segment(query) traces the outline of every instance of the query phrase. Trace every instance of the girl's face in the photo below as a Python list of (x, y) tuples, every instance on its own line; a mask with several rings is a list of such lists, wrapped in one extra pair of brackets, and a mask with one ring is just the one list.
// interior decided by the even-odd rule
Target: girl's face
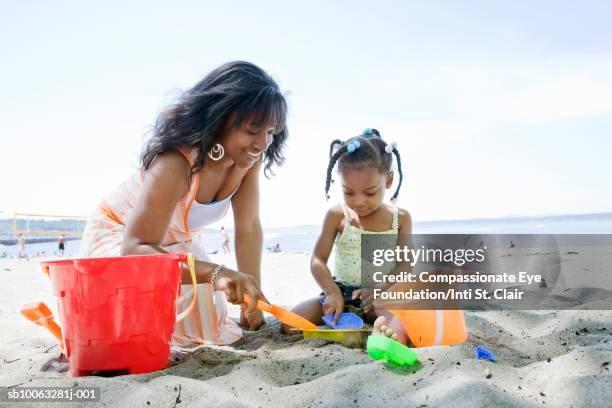
[[(220, 140), (220, 144), (224, 147), (225, 155), (235, 163), (239, 168), (250, 168), (257, 160), (261, 160), (266, 150), (273, 141), (273, 135), (275, 130), (274, 126), (265, 125), (258, 124), (247, 118), (240, 127), (227, 126), (226, 130)], [(232, 122), (231, 118), (228, 122)]]
[(385, 190), (391, 187), (393, 180), (393, 173), (383, 174), (374, 166), (363, 166), (365, 167), (341, 169), (341, 176), (342, 186), (345, 203), (361, 217), (369, 215), (378, 209), (382, 204), (384, 198)]

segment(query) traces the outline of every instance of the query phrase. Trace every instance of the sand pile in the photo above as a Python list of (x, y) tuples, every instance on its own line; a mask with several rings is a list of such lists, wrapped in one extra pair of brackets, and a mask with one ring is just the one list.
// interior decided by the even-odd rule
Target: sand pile
[[(465, 406), (469, 407), (500, 406), (607, 407), (612, 399), (612, 311), (490, 311), (465, 313), (470, 335), (468, 343), (450, 347), (433, 347), (417, 349), (420, 364), (404, 371), (372, 361), (363, 350), (352, 350), (321, 339), (305, 340), (298, 336), (281, 336), (278, 322), (271, 317), (265, 328), (256, 332), (245, 332), (245, 338), (233, 346), (203, 346), (194, 350), (173, 348), (171, 365), (166, 370), (144, 375), (72, 378), (47, 363), (60, 353), (51, 336), (18, 315), (21, 303), (41, 299), (55, 305), (36, 263), (0, 260), (0, 277), (4, 295), (0, 301), (0, 324), (2, 328), (0, 346), (0, 386), (97, 386), (101, 388), (102, 406), (142, 407), (147, 406), (227, 406), (264, 407), (268, 406), (337, 407), (350, 405), (365, 406), (406, 407)], [(264, 256), (264, 287), (269, 298), (280, 298), (281, 293), (301, 300), (317, 290), (307, 273), (307, 255), (273, 255)], [(474, 347), (477, 343), (497, 354), (497, 363), (474, 359)], [(283, 290), (281, 285), (269, 286), (274, 282), (289, 282), (293, 289)]]

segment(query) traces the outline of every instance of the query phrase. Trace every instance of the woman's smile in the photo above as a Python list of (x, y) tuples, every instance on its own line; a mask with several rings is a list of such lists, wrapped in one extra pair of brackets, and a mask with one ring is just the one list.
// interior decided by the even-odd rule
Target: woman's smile
[(249, 166), (261, 158), (262, 152), (261, 150), (252, 150), (248, 148), (244, 149), (245, 154), (246, 152), (247, 162)]
[(251, 157), (255, 159), (259, 158), (262, 152), (263, 151), (252, 151), (246, 150), (246, 153)]

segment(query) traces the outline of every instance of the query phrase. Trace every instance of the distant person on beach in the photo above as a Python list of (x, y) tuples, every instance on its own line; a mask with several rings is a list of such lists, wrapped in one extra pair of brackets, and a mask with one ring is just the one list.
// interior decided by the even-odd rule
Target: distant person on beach
[(20, 233), (18, 236), (17, 243), (16, 241), (18, 252), (18, 259), (20, 259), (24, 258), (28, 259), (28, 257), (26, 253), (25, 252), (26, 242), (26, 238)]
[[(394, 203), (398, 197), (403, 177), (399, 152), (395, 145), (385, 142), (376, 129), (366, 129), (362, 134), (351, 138), (346, 141), (334, 140), (331, 144), (325, 191), (327, 198), (332, 179), (332, 169), (338, 164), (345, 202), (334, 206), (326, 213), (321, 233), (316, 243), (311, 260), (311, 272), (323, 292), (318, 296), (298, 305), (292, 310), (318, 325), (323, 324), (321, 316), (333, 313), (334, 324), (350, 303), (354, 310), (361, 310), (365, 319), (374, 323), (374, 331), (407, 344), (407, 335), (402, 322), (388, 311), (374, 308), (372, 291), (361, 286), (361, 253), (361, 235), (384, 233), (386, 249), (408, 244), (402, 241), (411, 234), (412, 222), (408, 211), (383, 202), (386, 190), (391, 188), (395, 176), (390, 167), (395, 156), (400, 180), (390, 202)], [(336, 251), (333, 274), (327, 263), (334, 246)], [(283, 331), (288, 332), (289, 327), (283, 326)]]
[(65, 249), (65, 238), (63, 234), (59, 236), (58, 242), (58, 246), (59, 256), (62, 257), (63, 257)]
[(221, 232), (223, 243), (222, 241), (222, 246), (225, 254), (229, 254), (230, 253), (230, 249), (229, 245), (230, 241), (229, 237), (223, 226), (221, 226), (220, 234)]
[(281, 251), (280, 244), (278, 243), (272, 248), (272, 252), (275, 253), (280, 253)]
[[(173, 342), (180, 345), (207, 344), (231, 344), (242, 337), (242, 331), (236, 323), (227, 317), (227, 302), (241, 305), (240, 325), (254, 331), (265, 322), (261, 311), (256, 309), (257, 299), (265, 299), (260, 289), (260, 276), (263, 236), (259, 213), (259, 180), (262, 170), (266, 175), (272, 166), (284, 163), (283, 150), (288, 134), (286, 126), (287, 103), (276, 82), (263, 70), (252, 63), (239, 61), (227, 63), (215, 69), (192, 88), (186, 91), (158, 117), (149, 140), (144, 147), (141, 158), (141, 168), (101, 202), (85, 228), (80, 254), (87, 257), (190, 252), (196, 256), (197, 308), (174, 331)], [(220, 221), (232, 205), (237, 270), (210, 261), (205, 250), (195, 237), (207, 226)], [(177, 302), (177, 312), (184, 310), (193, 297), (189, 269), (183, 267), (181, 297)], [(245, 292), (252, 298), (248, 308), (243, 302)]]

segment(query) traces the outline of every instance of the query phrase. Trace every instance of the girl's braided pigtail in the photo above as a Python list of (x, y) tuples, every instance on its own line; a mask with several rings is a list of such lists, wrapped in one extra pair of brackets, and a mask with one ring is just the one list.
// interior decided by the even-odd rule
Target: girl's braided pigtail
[(395, 203), (398, 197), (401, 185), (402, 185), (403, 177), (400, 155), (398, 150), (397, 147), (393, 147), (393, 152), (396, 158), (399, 176), (399, 180), (398, 185), (395, 192), (391, 198), (391, 201)]
[[(347, 152), (347, 146), (342, 144), (341, 148), (336, 151), (330, 158), (327, 170), (325, 189), (325, 195), (326, 199), (330, 198), (329, 194), (328, 194), (331, 182), (332, 182), (331, 174), (334, 167), (339, 158), (343, 154)], [(332, 148), (334, 143), (332, 141)]]

